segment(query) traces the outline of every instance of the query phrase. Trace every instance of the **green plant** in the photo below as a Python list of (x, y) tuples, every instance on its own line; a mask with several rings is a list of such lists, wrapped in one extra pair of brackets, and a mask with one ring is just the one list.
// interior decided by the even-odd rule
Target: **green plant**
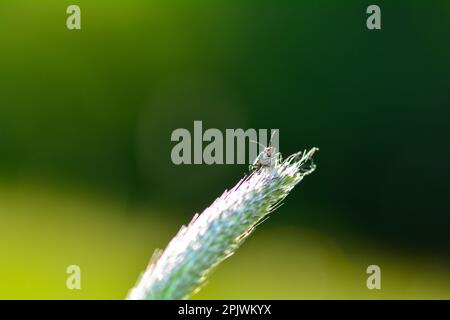
[(312, 157), (317, 148), (313, 148), (308, 152), (304, 151), (292, 155), (283, 161), (277, 159), (271, 167), (263, 167), (245, 177), (232, 189), (225, 192), (200, 214), (196, 214), (188, 226), (183, 226), (178, 233), (170, 242), (164, 251), (160, 250), (155, 251), (146, 271), (142, 274), (136, 286), (130, 291), (128, 299), (186, 299), (198, 290), (212, 270), (222, 261), (234, 253), (255, 228), (259, 224), (267, 218), (269, 214), (278, 208), (282, 201), (303, 177), (313, 172), (315, 168)]

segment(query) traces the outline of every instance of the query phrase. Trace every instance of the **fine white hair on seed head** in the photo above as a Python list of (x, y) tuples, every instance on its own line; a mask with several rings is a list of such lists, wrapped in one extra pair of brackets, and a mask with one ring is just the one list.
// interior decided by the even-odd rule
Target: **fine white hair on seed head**
[(141, 276), (136, 285), (129, 293), (127, 298), (139, 300), (184, 299), (197, 292), (211, 271), (222, 261), (232, 255), (257, 226), (275, 210), (294, 187), (307, 175), (311, 174), (317, 168), (311, 159), (318, 148), (314, 148), (296, 153), (270, 167), (263, 167), (242, 179), (231, 189), (227, 190), (200, 214), (195, 214), (188, 226), (183, 226), (163, 251), (156, 250), (147, 268)]

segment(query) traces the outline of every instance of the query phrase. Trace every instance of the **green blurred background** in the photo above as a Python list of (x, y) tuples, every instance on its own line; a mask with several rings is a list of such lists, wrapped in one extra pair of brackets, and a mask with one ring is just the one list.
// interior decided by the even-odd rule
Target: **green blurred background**
[[(155, 247), (163, 248), (180, 227), (244, 175), (247, 165), (174, 166), (170, 159), (170, 133), (178, 127), (192, 129), (194, 120), (202, 120), (205, 128), (280, 128), (280, 148), (284, 155), (313, 146), (320, 147), (316, 172), (301, 183), (271, 219), (261, 226), (236, 255), (222, 264), (195, 298), (232, 299), (450, 298), (449, 217), (450, 55), (450, 1), (296, 1), (116, 0), (1, 0), (0, 5), (0, 298), (47, 299), (123, 299), (145, 267)], [(382, 9), (382, 31), (366, 30), (366, 7), (376, 2)], [(66, 9), (72, 3), (82, 7), (82, 31), (69, 31), (66, 27)], [(382, 267), (382, 290), (366, 289), (366, 267), (372, 263)], [(66, 266), (73, 264), (81, 266), (82, 290), (66, 290)]]

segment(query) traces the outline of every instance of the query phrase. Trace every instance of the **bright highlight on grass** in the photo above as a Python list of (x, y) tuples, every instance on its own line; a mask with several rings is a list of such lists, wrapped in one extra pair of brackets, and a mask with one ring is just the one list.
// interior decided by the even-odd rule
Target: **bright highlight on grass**
[(196, 214), (188, 226), (183, 226), (178, 233), (170, 242), (164, 251), (156, 250), (147, 268), (129, 294), (127, 299), (148, 300), (177, 299), (186, 299), (199, 290), (212, 270), (222, 261), (232, 255), (252, 232), (258, 224), (265, 220), (270, 214), (280, 206), (282, 201), (303, 177), (313, 172), (316, 167), (312, 160), (312, 155), (319, 149), (315, 148), (311, 150), (295, 153), (282, 162), (278, 157), (270, 167), (263, 167), (247, 176), (237, 183), (231, 190), (227, 190), (200, 214)]

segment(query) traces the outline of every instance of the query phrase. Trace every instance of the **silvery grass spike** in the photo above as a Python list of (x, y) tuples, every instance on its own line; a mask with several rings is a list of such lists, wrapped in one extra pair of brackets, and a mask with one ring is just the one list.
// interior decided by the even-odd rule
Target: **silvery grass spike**
[(147, 268), (140, 277), (136, 285), (129, 293), (127, 299), (140, 300), (186, 299), (199, 290), (212, 270), (222, 261), (232, 255), (253, 231), (257, 225), (267, 218), (271, 212), (278, 208), (281, 202), (302, 179), (314, 171), (316, 167), (312, 158), (317, 148), (311, 150), (295, 153), (283, 161), (278, 154), (272, 166), (263, 166), (242, 179), (232, 189), (227, 190), (200, 214), (196, 214), (187, 226), (183, 226), (167, 246), (165, 250), (156, 250)]

